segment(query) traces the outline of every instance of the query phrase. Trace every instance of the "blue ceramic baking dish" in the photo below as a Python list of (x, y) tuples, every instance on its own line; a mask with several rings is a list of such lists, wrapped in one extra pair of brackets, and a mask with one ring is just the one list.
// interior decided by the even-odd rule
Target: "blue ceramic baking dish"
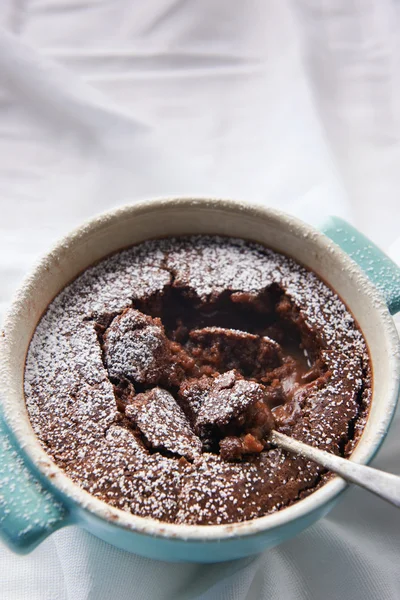
[(290, 538), (325, 515), (338, 500), (347, 484), (337, 476), (308, 497), (283, 510), (248, 522), (225, 525), (200, 526), (167, 524), (150, 518), (139, 517), (114, 508), (91, 496), (72, 482), (44, 451), (31, 428), (25, 406), (23, 388), (25, 357), (32, 335), (41, 316), (54, 296), (83, 270), (98, 260), (123, 247), (159, 236), (202, 233), (228, 235), (250, 239), (292, 256), (321, 276), (343, 299), (360, 325), (369, 346), (373, 369), (373, 401), (365, 430), (351, 457), (356, 462), (367, 464), (377, 452), (386, 434), (396, 407), (399, 390), (400, 359), (398, 335), (391, 316), (400, 309), (400, 269), (360, 233), (338, 218), (330, 218), (319, 231), (284, 213), (241, 202), (216, 199), (172, 198), (135, 203), (102, 215), (85, 223), (63, 239), (44, 257), (27, 278), (11, 304), (1, 332), (0, 345), (0, 534), (6, 544), (20, 554), (29, 552), (56, 529), (75, 523), (117, 547), (152, 558), (169, 561), (216, 562), (254, 554)]

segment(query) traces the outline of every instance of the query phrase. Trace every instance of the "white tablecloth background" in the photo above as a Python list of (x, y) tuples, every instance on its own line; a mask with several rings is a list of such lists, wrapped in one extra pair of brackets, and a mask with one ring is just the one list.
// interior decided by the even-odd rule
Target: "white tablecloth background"
[[(378, 0), (238, 0), (0, 0), (0, 35), (0, 309), (3, 313), (18, 283), (33, 263), (54, 240), (87, 217), (126, 201), (157, 195), (190, 194), (245, 198), (277, 206), (316, 224), (328, 213), (344, 215), (400, 260), (400, 122), (399, 14), (396, 1)], [(255, 558), (218, 565), (173, 565), (152, 561), (119, 551), (75, 527), (57, 532), (30, 555), (20, 558), (0, 546), (0, 598), (6, 600), (200, 599), (355, 600), (395, 600), (400, 598), (400, 512), (367, 493), (353, 488), (329, 516), (294, 539)], [(398, 417), (374, 465), (400, 474), (400, 421)]]

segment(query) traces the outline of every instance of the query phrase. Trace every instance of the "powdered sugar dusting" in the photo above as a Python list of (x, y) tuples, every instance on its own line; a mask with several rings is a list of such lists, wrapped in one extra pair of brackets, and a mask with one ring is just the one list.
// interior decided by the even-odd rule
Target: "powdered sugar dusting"
[[(317, 332), (321, 357), (330, 373), (329, 379), (320, 386), (317, 381), (304, 386), (285, 410), (295, 417), (286, 419), (282, 431), (337, 454), (351, 448), (365, 421), (371, 394), (368, 352), (362, 335), (342, 301), (315, 275), (288, 258), (258, 245), (241, 240), (203, 236), (189, 238), (149, 241), (112, 256), (84, 272), (55, 298), (37, 327), (27, 355), (25, 378), (26, 403), (33, 427), (46, 451), (69, 476), (87, 491), (113, 505), (136, 514), (173, 522), (202, 523), (223, 523), (246, 520), (277, 510), (315, 489), (321, 478), (320, 468), (300, 458), (291, 457), (281, 450), (267, 449), (257, 458), (238, 464), (227, 464), (219, 457), (206, 452), (200, 455), (200, 446), (185, 417), (167, 409), (164, 423), (178, 419), (184, 437), (172, 437), (158, 425), (152, 428), (152, 445), (161, 444), (172, 453), (194, 460), (193, 464), (150, 452), (139, 435), (121, 419), (110, 374), (119, 375), (121, 366), (132, 369), (132, 374), (138, 381), (141, 373), (157, 369), (154, 358), (162, 341), (154, 324), (142, 324), (129, 339), (108, 327), (104, 357), (95, 328), (96, 316), (109, 314), (120, 320), (137, 300), (156, 297), (170, 284), (190, 289), (201, 301), (214, 299), (226, 291), (259, 294), (273, 284), (278, 285), (294, 305), (305, 326)], [(149, 337), (155, 342), (152, 352), (146, 355)], [(134, 416), (139, 427), (139, 410)], [(244, 401), (238, 392), (237, 403)]]

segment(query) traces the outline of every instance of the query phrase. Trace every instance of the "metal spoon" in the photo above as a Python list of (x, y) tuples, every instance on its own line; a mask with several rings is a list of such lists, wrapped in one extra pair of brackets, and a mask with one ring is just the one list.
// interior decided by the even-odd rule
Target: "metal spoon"
[(343, 479), (361, 486), (394, 505), (400, 509), (400, 476), (381, 471), (364, 465), (360, 465), (349, 460), (332, 454), (301, 442), (274, 430), (270, 434), (270, 441), (274, 444), (283, 448), (293, 453), (301, 455), (317, 463), (341, 476)]

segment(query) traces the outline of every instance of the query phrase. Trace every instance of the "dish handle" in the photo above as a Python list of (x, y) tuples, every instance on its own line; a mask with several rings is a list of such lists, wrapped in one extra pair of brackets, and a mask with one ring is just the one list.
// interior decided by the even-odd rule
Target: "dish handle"
[(28, 468), (21, 455), (21, 451), (17, 451), (11, 434), (0, 413), (0, 537), (9, 548), (22, 555), (31, 551), (49, 535), (64, 525), (68, 524), (68, 513), (64, 507), (49, 490), (45, 489)]
[(361, 268), (372, 282), (380, 291), (383, 295), (388, 306), (389, 310), (392, 315), (400, 311), (400, 267), (393, 262), (389, 257), (364, 235), (345, 221), (338, 217), (329, 217), (327, 221), (319, 229), (350, 256)]

